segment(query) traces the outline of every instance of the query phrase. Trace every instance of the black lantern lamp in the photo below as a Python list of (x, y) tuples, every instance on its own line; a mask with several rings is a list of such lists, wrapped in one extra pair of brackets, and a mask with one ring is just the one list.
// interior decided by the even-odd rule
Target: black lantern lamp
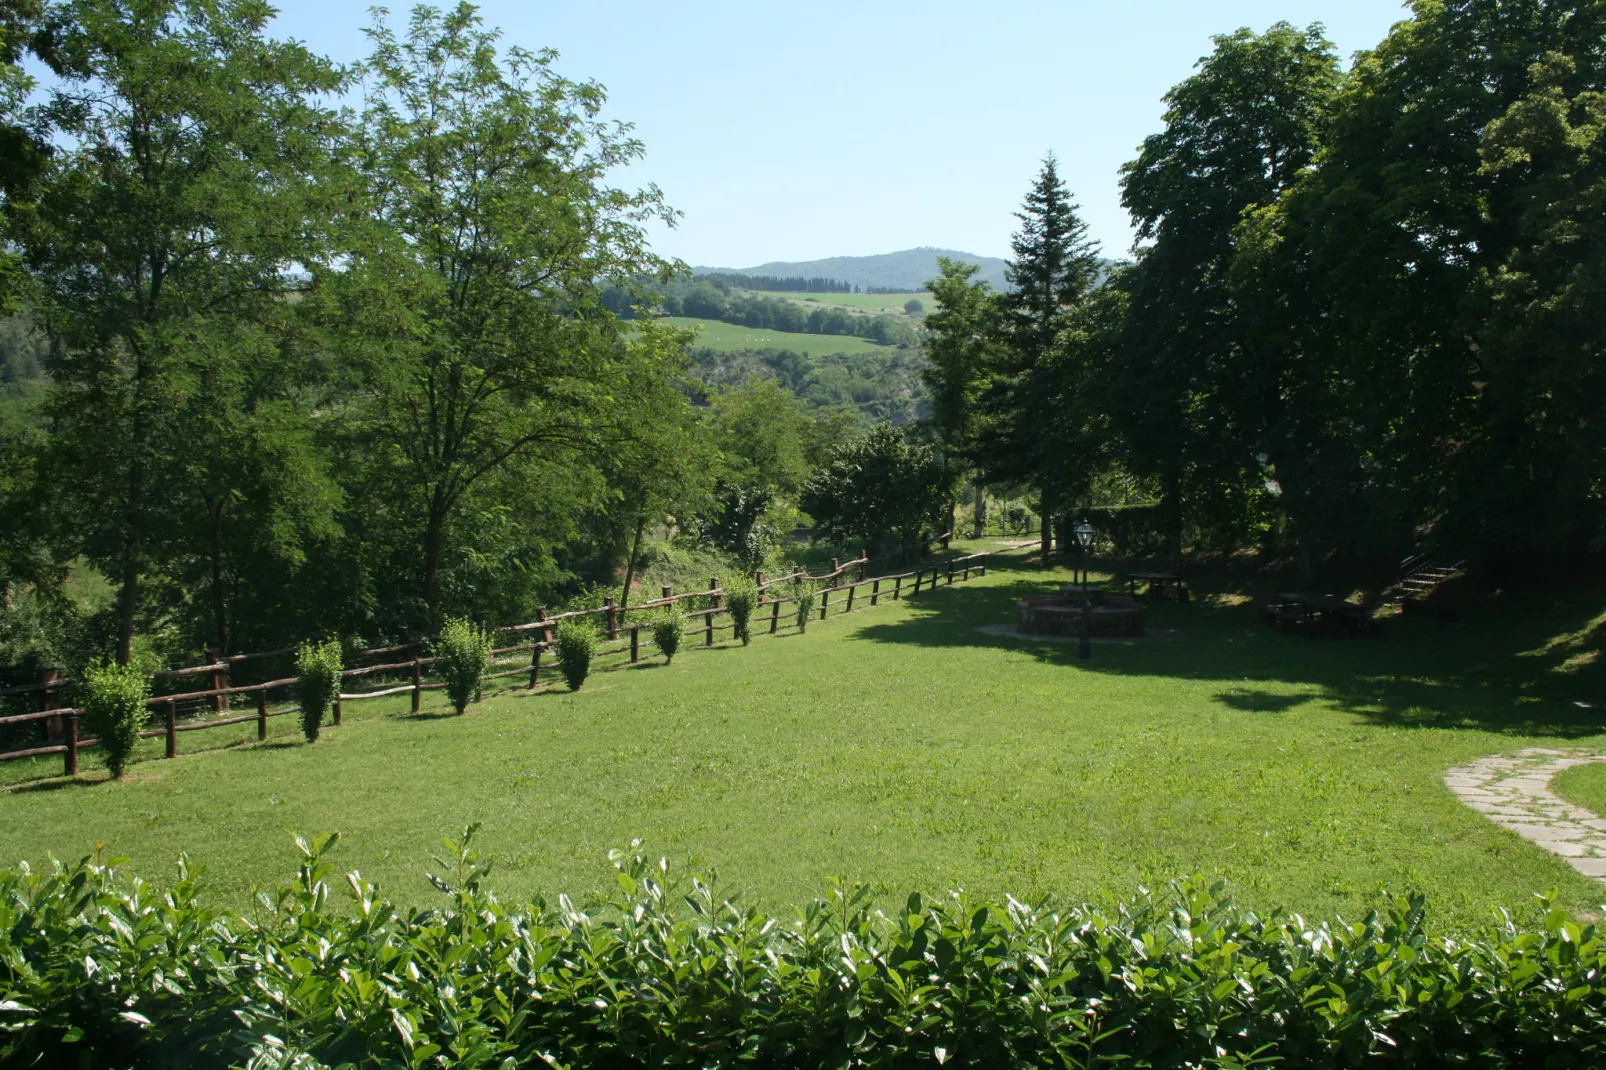
[(1094, 530), (1085, 518), (1077, 521), (1072, 530), (1080, 551), (1082, 570), (1082, 605), (1079, 650), (1079, 659), (1088, 660), (1092, 653), (1090, 640), (1091, 620), (1091, 610), (1088, 591), (1087, 568), (1087, 561), (1093, 545)]

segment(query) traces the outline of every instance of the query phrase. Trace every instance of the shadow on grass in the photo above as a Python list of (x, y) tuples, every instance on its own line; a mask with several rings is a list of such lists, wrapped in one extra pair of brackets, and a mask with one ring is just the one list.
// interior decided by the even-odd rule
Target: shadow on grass
[(1311, 700), (1311, 695), (1288, 695), (1253, 689), (1231, 689), (1215, 696), (1216, 701), (1235, 709), (1246, 712), (1258, 712), (1281, 713)]
[(27, 781), (20, 782), (12, 786), (7, 786), (4, 790), (18, 794), (51, 792), (68, 789), (91, 788), (111, 781), (106, 777), (98, 777), (91, 779), (83, 777), (66, 777), (58, 775), (50, 779)]
[[(990, 584), (945, 586), (912, 600), (913, 613), (904, 619), (866, 624), (858, 636), (873, 642), (939, 647), (978, 647), (1027, 651), (1040, 662), (1063, 666), (1066, 671), (1218, 681), (1227, 686), (1216, 700), (1246, 712), (1282, 712), (1315, 699), (1386, 725), (1479, 730), (1513, 734), (1576, 738), (1606, 732), (1606, 712), (1579, 704), (1591, 682), (1556, 671), (1560, 658), (1543, 656), (1553, 635), (1575, 629), (1600, 611), (1603, 591), (1574, 592), (1562, 603), (1538, 598), (1472, 614), (1451, 627), (1430, 618), (1398, 617), (1385, 621), (1381, 635), (1347, 640), (1320, 640), (1284, 635), (1263, 625), (1253, 604), (1237, 604), (1213, 591), (1187, 605), (1150, 601), (1147, 622), (1151, 628), (1184, 630), (1186, 638), (1174, 643), (1099, 647), (1091, 660), (1079, 661), (1075, 647), (981, 634), (977, 625), (1014, 620), (1016, 600), (1023, 595), (1048, 593), (1069, 581), (1069, 569), (1046, 571), (1015, 553), (992, 558)], [(1254, 684), (1314, 685), (1315, 694), (1287, 696)]]

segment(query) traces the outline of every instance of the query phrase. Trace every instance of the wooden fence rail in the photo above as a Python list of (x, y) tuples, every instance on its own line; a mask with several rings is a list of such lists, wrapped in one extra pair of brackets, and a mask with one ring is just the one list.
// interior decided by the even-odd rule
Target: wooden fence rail
[[(705, 647), (714, 645), (716, 633), (734, 632), (735, 622), (715, 623), (716, 618), (730, 616), (724, 590), (714, 578), (707, 590), (675, 594), (664, 587), (661, 598), (625, 607), (608, 600), (605, 606), (550, 615), (541, 610), (536, 621), (492, 628), (493, 633), (519, 635), (539, 630), (541, 638), (493, 649), (491, 680), (528, 675), (530, 689), (538, 687), (542, 655), (554, 647), (553, 629), (564, 621), (600, 615), (610, 641), (628, 632), (628, 642), (596, 651), (598, 658), (628, 653), (630, 663), (639, 662), (644, 644), (655, 646), (650, 621), (626, 621), (627, 613), (648, 611), (694, 599), (707, 599), (707, 605), (689, 614), (702, 620), (691, 632), (702, 635)], [(295, 647), (224, 658), (211, 654), (208, 664), (154, 673), (155, 678), (173, 679), (212, 674), (213, 688), (151, 697), (146, 706), (160, 713), (161, 726), (141, 731), (141, 738), (165, 737), (167, 759), (178, 756), (177, 734), (256, 721), (258, 740), (267, 739), (267, 719), (299, 712), (297, 705), (268, 709), (268, 691), (293, 687), (294, 676), (232, 687), (227, 682), (229, 667), (246, 660), (295, 653)], [(822, 621), (837, 606), (839, 614), (853, 612), (858, 590), (867, 588), (870, 607), (888, 596), (895, 600), (968, 578), (972, 571), (986, 575), (988, 553), (979, 553), (902, 573), (869, 577), (869, 555), (834, 563), (833, 571), (814, 577), (799, 571), (768, 581), (759, 573), (760, 595), (749, 626), (760, 632), (767, 608), (769, 635), (797, 625), (796, 613), (782, 614), (781, 606), (799, 601), (795, 594), (764, 598), (764, 593), (785, 583), (823, 583), (816, 608)], [(0, 726), (42, 721), (62, 742), (0, 753), (0, 762), (61, 754), (66, 776), (77, 775), (79, 752), (98, 746), (100, 740), (78, 736), (82, 708), (56, 708), (53, 700), (77, 682), (57, 679), (54, 670), (45, 670), (38, 683), (0, 689), (0, 695), (40, 692), (41, 710), (0, 717)], [(439, 660), (424, 654), (425, 640), (355, 652), (356, 659), (413, 652), (408, 660), (357, 666), (342, 671), (342, 681), (387, 673), (408, 673), (410, 682), (366, 691), (339, 693), (331, 710), (333, 725), (341, 724), (343, 703), (411, 693), (413, 711), (419, 710), (421, 693), (445, 688), (444, 681), (424, 681), (424, 671)], [(178, 703), (210, 700), (213, 713), (227, 712), (233, 696), (252, 696), (255, 712), (179, 723)], [(509, 656), (529, 653), (529, 661), (509, 668)], [(857, 569), (860, 578), (846, 583), (841, 580)]]

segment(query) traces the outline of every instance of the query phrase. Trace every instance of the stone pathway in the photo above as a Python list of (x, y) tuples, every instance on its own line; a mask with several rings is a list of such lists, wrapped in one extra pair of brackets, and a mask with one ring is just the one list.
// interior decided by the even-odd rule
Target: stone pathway
[(1444, 782), (1464, 803), (1488, 816), (1492, 821), (1565, 858), (1581, 874), (1606, 882), (1606, 818), (1570, 803), (1553, 793), (1548, 786), (1553, 777), (1569, 767), (1606, 760), (1606, 756), (1575, 749), (1528, 748), (1508, 756), (1490, 756), (1447, 772)]

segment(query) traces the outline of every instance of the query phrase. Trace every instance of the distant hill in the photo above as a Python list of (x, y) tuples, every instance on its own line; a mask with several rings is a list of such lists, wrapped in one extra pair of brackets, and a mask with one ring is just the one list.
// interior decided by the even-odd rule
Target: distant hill
[(745, 268), (694, 267), (694, 274), (724, 272), (753, 275), (830, 278), (862, 287), (896, 288), (913, 292), (921, 290), (926, 282), (937, 275), (937, 258), (942, 257), (981, 265), (979, 277), (993, 284), (994, 288), (1003, 288), (1006, 260), (947, 249), (923, 247), (884, 254), (854, 257), (836, 257), (804, 262), (772, 262)]

